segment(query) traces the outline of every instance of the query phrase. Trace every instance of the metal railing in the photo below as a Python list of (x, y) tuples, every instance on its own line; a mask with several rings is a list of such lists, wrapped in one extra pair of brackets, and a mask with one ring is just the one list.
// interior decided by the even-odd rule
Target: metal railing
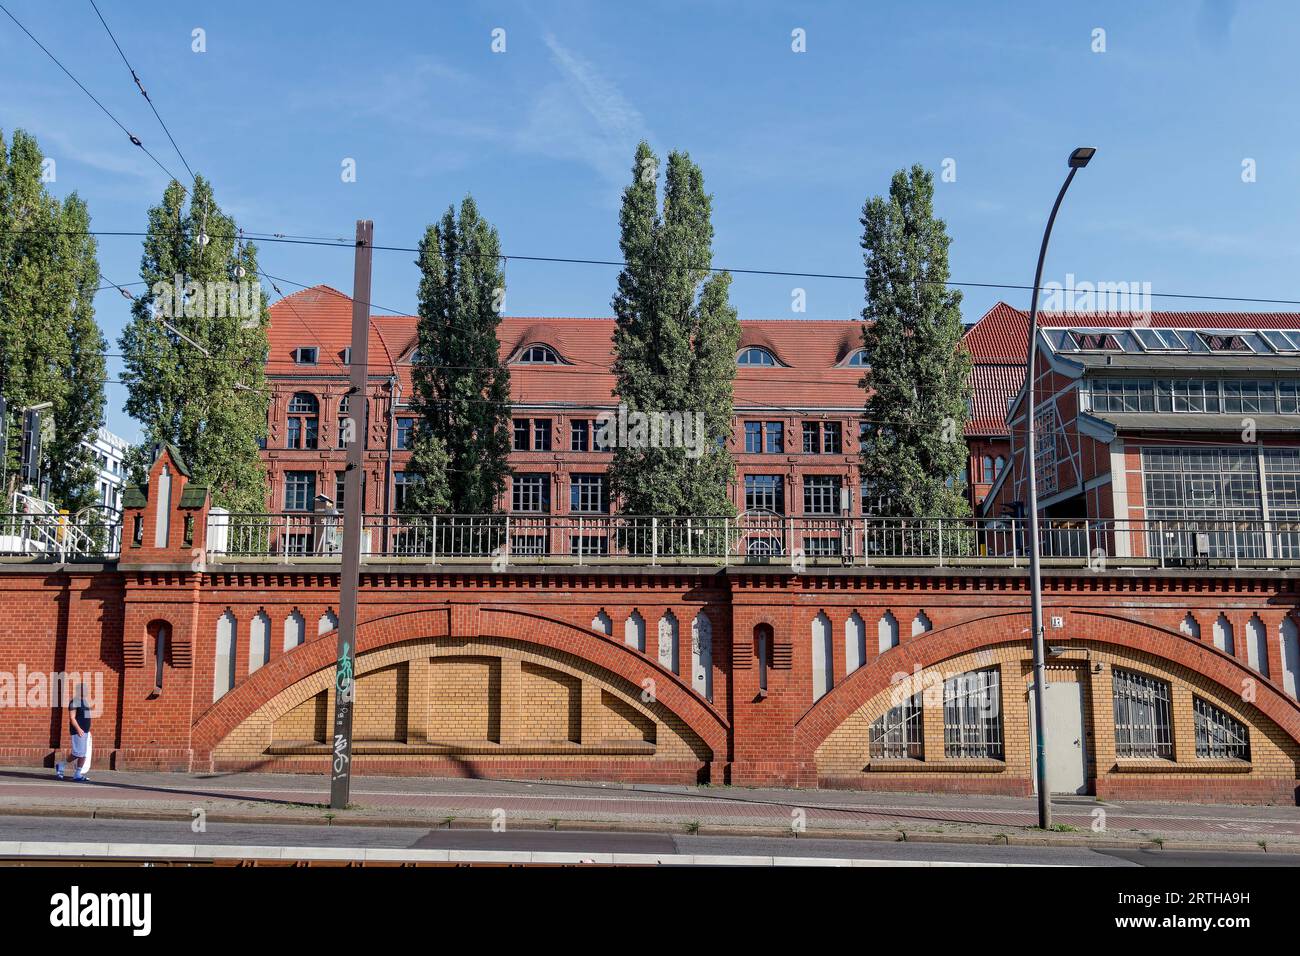
[[(102, 560), (117, 557), (120, 547), (121, 524), (119, 515), (104, 513), (97, 509), (87, 509), (74, 515), (35, 505), (36, 499), (14, 501), (11, 511), (0, 513), (0, 556), (28, 558), (47, 561)], [(16, 495), (20, 500), (28, 496)]]
[[(735, 517), (654, 517), (615, 515), (437, 515), (371, 514), (363, 517), (362, 558), (433, 564), (459, 562), (507, 564), (763, 565), (934, 566), (1025, 566), (1028, 526), (1024, 519), (835, 517), (789, 517), (752, 513)], [(1117, 567), (1300, 567), (1300, 522), (1232, 521), (1042, 520), (1037, 532), (1044, 565), (1104, 568)], [(207, 535), (209, 559), (303, 560), (312, 558), (338, 560), (342, 546), (342, 518), (332, 514), (295, 513), (263, 515), (210, 515)]]

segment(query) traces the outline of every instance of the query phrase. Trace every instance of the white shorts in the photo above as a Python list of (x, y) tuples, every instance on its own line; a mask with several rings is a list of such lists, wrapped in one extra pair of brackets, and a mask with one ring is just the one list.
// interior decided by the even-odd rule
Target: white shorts
[(79, 735), (74, 734), (72, 737), (72, 754), (74, 758), (85, 758), (89, 756), (91, 743), (91, 736), (90, 733)]

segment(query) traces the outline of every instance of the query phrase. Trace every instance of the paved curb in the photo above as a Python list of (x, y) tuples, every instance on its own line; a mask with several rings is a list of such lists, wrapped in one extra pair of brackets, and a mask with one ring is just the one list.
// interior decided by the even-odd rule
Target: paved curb
[[(779, 837), (794, 839), (846, 839), (858, 841), (1108, 849), (1187, 850), (1198, 851), (1300, 853), (1300, 843), (1272, 842), (1204, 842), (1147, 838), (1094, 837), (1085, 834), (1021, 832), (999, 833), (951, 833), (898, 829), (860, 830), (824, 828), (793, 833), (788, 827), (712, 824), (698, 826), (696, 836)], [(207, 810), (204, 820), (213, 823), (301, 826), (405, 827), (423, 829), (490, 830), (491, 820), (452, 817), (422, 818), (407, 816), (342, 818), (341, 813), (327, 818), (328, 810), (310, 814), (274, 814), (220, 810)], [(0, 806), (0, 817), (17, 816), (115, 820), (149, 820), (190, 824), (195, 816), (187, 809), (43, 806)], [(683, 823), (535, 818), (517, 821), (513, 829), (588, 832), (690, 834)]]

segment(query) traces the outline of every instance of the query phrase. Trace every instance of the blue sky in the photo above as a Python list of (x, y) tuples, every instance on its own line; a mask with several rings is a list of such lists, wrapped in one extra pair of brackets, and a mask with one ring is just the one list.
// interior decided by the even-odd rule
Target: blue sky
[[(934, 169), (953, 158), (957, 181), (937, 184), (937, 204), (953, 238), (951, 270), (954, 281), (1030, 284), (1041, 230), (1071, 147), (1088, 143), (1100, 152), (1072, 189), (1057, 226), (1045, 280), (1149, 281), (1154, 291), (1293, 298), (1300, 201), (1300, 103), (1294, 95), (1294, 52), (1300, 45), (1300, 16), (1293, 2), (1038, 3), (521, 3), (417, 2), (214, 3), (101, 0), (101, 9), (193, 167), (213, 180), (219, 201), (249, 231), (350, 237), (357, 217), (375, 219), (377, 243), (411, 245), (446, 207), (471, 191), (513, 255), (617, 258), (617, 203), (638, 139), (692, 153), (714, 198), (715, 262), (728, 267), (859, 274), (859, 214), (865, 197), (885, 191), (892, 171), (918, 161)], [(96, 229), (139, 231), (165, 177), (7, 18), (0, 15), (0, 129), (26, 128), (57, 163), (56, 194), (77, 191), (87, 200)], [(3, 1), (172, 171), (184, 171), (90, 7), (84, 0)], [(617, 270), (608, 267), (510, 263), (506, 307), (510, 314), (606, 316)], [(737, 276), (731, 298), (743, 317), (791, 318), (792, 288), (806, 289), (808, 318), (850, 318), (862, 308), (862, 286), (854, 281)], [(262, 243), (262, 268), (293, 280), (351, 289), (350, 251)], [(407, 253), (378, 253), (373, 300), (396, 310), (414, 310), (417, 273)], [(103, 238), (100, 265), (114, 282), (138, 280), (139, 239)], [(962, 307), (971, 321), (1000, 298), (1025, 307), (1028, 292), (968, 289)], [(97, 302), (99, 320), (112, 342), (128, 314), (125, 299), (109, 290)], [(131, 439), (138, 432), (121, 410), (125, 389), (109, 385), (108, 425)], [(191, 52), (194, 28), (206, 30), (207, 53)], [(356, 159), (357, 182), (341, 181), (343, 159)], [(791, 51), (793, 29), (806, 30), (806, 53)], [(1157, 300), (1157, 308), (1211, 308), (1191, 302)], [(1242, 161), (1255, 160), (1256, 182), (1242, 182)], [(506, 52), (491, 52), (496, 28), (505, 29)], [(1092, 52), (1096, 28), (1105, 29), (1105, 53)]]

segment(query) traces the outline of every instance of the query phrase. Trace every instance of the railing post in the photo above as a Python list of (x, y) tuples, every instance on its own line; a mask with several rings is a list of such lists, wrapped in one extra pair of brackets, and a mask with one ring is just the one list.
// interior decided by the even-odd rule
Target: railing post
[(862, 562), (864, 567), (870, 567), (868, 532), (868, 518), (864, 515), (862, 519), (862, 533), (863, 537)]
[(723, 549), (724, 567), (729, 567), (730, 549), (730, 518), (724, 515), (724, 532)]
[(1233, 524), (1233, 541), (1234, 545), (1233, 549), (1234, 569), (1239, 569), (1240, 565), (1240, 549), (1241, 551), (1239, 536), (1239, 523), (1234, 521)]
[(938, 552), (938, 563), (940, 567), (944, 567), (943, 532), (943, 527), (944, 519), (941, 517), (937, 519), (938, 531), (937, 530), (938, 538), (937, 550)]
[(432, 516), (431, 537), (431, 564), (437, 564), (438, 548), (438, 520), (437, 515)]
[(511, 516), (507, 513), (504, 519), (504, 539), (501, 546), (501, 553), (503, 557), (503, 567), (508, 567), (511, 554)]
[(651, 518), (652, 546), (651, 551), (651, 567), (657, 563), (658, 551), (658, 518), (655, 516)]
[(584, 545), (583, 538), (583, 519), (580, 515), (577, 520), (577, 531), (576, 542), (577, 562), (579, 566), (583, 564)]

